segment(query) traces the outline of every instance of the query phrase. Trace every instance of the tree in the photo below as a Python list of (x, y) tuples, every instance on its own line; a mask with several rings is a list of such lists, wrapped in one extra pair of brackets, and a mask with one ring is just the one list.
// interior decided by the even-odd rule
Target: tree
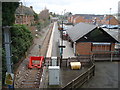
[(37, 21), (39, 20), (38, 14), (34, 12), (34, 20)]
[(19, 5), (19, 2), (3, 2), (2, 5), (2, 26), (13, 25), (13, 24), (15, 20), (15, 18), (14, 14), (16, 9)]
[(31, 43), (33, 40), (32, 34), (31, 33), (25, 25), (13, 25), (13, 27), (11, 29), (11, 39), (12, 41), (11, 48), (13, 56), (12, 59), (13, 63), (16, 64), (22, 57), (20, 56), (24, 56), (25, 53), (31, 45), (33, 43)]

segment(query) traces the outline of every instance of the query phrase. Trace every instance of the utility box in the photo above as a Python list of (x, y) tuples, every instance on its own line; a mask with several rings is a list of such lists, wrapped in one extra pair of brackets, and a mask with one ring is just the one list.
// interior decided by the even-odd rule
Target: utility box
[(52, 66), (57, 66), (57, 57), (51, 57), (52, 61)]
[(50, 66), (48, 67), (49, 71), (49, 85), (59, 85), (60, 83), (60, 67), (58, 66)]

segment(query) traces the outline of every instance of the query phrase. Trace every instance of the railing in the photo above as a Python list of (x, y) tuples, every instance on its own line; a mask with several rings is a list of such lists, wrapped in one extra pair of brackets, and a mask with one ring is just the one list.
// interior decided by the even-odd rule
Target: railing
[[(44, 59), (45, 66), (48, 66), (46, 67), (51, 66), (52, 66), (52, 61), (51, 57), (45, 57), (45, 61)], [(59, 66), (60, 62), (59, 60), (61, 59), (58, 57), (57, 58), (56, 65)]]
[(120, 53), (114, 53), (110, 54), (93, 54), (93, 60), (96, 61), (120, 61)]
[(95, 65), (93, 63), (92, 65), (87, 71), (83, 73), (79, 76), (70, 82), (65, 86), (61, 89), (64, 90), (66, 90), (67, 88), (71, 89), (70, 88), (72, 89), (79, 88), (86, 82), (87, 82), (94, 76), (95, 72)]

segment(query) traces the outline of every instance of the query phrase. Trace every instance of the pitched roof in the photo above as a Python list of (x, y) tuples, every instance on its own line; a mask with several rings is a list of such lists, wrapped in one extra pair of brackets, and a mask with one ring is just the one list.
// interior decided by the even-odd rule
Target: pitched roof
[(118, 37), (119, 32), (119, 29), (111, 29), (111, 30), (104, 28), (102, 28), (103, 30), (113, 37), (116, 41), (120, 42), (120, 39), (118, 38), (119, 36)]
[(100, 15), (90, 14), (75, 14), (75, 16), (83, 16), (88, 17), (86, 16), (91, 17), (104, 17), (104, 15)]
[[(96, 28), (99, 28), (95, 25), (84, 23), (80, 23), (71, 28), (67, 30), (66, 30), (69, 36), (73, 42), (77, 41), (78, 40), (84, 36), (84, 35), (88, 34), (88, 33)], [(113, 30), (115, 29), (109, 30), (110, 29), (100, 28), (113, 38), (116, 42), (120, 42), (120, 41), (118, 37), (118, 31), (120, 30), (117, 29)]]
[(76, 41), (86, 34), (93, 30), (94, 29), (98, 27), (95, 25), (93, 25), (85, 23), (80, 23), (78, 24), (77, 24), (73, 27), (67, 30), (67, 32), (69, 36), (72, 40), (73, 42)]
[(25, 6), (20, 6), (16, 9), (15, 14), (21, 14), (30, 15), (34, 15), (34, 11), (30, 8)]

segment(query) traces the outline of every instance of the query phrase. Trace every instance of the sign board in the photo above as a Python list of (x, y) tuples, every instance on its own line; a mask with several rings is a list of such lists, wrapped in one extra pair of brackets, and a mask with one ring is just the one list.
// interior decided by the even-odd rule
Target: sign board
[(14, 74), (6, 72), (5, 84), (9, 85), (13, 85), (14, 75)]
[(65, 48), (67, 46), (59, 46), (59, 48)]

